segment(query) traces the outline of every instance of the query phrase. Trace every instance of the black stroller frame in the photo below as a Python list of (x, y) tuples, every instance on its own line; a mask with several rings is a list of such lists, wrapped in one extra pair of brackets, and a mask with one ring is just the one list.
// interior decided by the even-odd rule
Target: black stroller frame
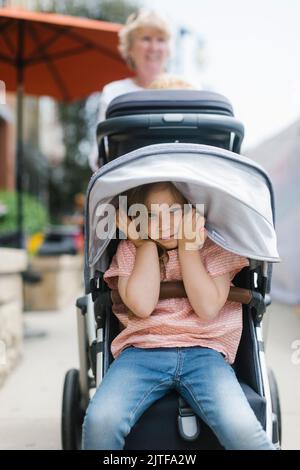
[[(232, 106), (226, 98), (216, 93), (172, 90), (137, 92), (121, 96), (112, 102), (107, 112), (107, 119), (98, 125), (97, 131), (100, 163), (105, 166), (94, 174), (92, 181), (117, 157), (125, 159), (127, 152), (153, 144), (171, 142), (187, 142), (216, 147), (239, 154), (244, 134), (243, 124), (234, 118)], [(62, 411), (62, 449), (81, 449), (81, 427), (92, 389), (100, 384), (113, 359), (110, 349), (111, 342), (119, 332), (118, 321), (112, 313), (111, 291), (103, 280), (103, 271), (95, 269), (92, 276), (86, 274), (86, 295), (76, 300), (80, 368), (69, 370), (65, 377)], [(278, 390), (274, 374), (266, 365), (263, 340), (262, 321), (266, 308), (271, 303), (270, 292), (272, 265), (267, 262), (261, 263), (251, 259), (249, 267), (243, 269), (233, 280), (234, 285), (247, 290), (250, 296), (248, 302), (243, 304), (243, 333), (233, 367), (246, 396), (258, 419), (275, 445), (280, 449), (281, 435), (281, 416)], [(223, 449), (218, 440), (210, 429), (174, 390), (173, 390), (147, 410), (132, 429), (125, 441), (125, 449), (169, 450), (174, 449)], [(119, 240), (111, 240), (107, 247), (107, 256), (111, 261)], [(275, 217), (272, 186), (269, 182), (273, 221)], [(86, 238), (89, 230), (87, 210), (86, 217)]]

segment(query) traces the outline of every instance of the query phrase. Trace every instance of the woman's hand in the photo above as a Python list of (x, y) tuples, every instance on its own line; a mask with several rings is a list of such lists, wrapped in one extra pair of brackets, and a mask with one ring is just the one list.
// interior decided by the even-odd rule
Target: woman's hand
[(190, 251), (198, 250), (202, 248), (207, 237), (207, 232), (204, 226), (205, 222), (205, 218), (193, 207), (190, 211), (184, 212), (178, 229), (178, 247)]
[(137, 248), (144, 244), (144, 243), (148, 241), (148, 239), (142, 239), (136, 229), (136, 226), (134, 220), (131, 220), (125, 212), (120, 208), (116, 210), (116, 224), (119, 229), (123, 232), (128, 240), (132, 241)]

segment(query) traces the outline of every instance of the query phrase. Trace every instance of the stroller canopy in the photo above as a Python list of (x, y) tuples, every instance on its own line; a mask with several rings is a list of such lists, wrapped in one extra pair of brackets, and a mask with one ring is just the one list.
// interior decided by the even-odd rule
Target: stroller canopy
[(85, 260), (88, 273), (96, 268), (103, 272), (107, 269), (109, 260), (105, 253), (105, 249), (115, 233), (115, 228), (108, 233), (106, 239), (102, 239), (97, 236), (97, 225), (108, 204), (118, 205), (118, 196), (126, 190), (146, 183), (162, 181), (171, 181), (191, 204), (204, 204), (208, 237), (216, 243), (228, 250), (251, 259), (272, 262), (279, 262), (274, 225), (273, 191), (271, 183), (263, 168), (251, 160), (226, 150), (204, 145), (171, 143), (147, 146), (121, 156), (100, 168), (93, 176), (88, 187), (86, 207), (86, 233)]

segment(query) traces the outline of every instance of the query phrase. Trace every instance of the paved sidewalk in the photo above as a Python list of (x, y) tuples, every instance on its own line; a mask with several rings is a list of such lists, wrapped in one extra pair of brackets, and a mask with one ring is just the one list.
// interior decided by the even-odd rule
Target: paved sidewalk
[[(295, 340), (300, 340), (300, 315), (297, 315), (294, 308), (279, 304), (273, 304), (268, 310), (267, 324), (265, 330), (265, 343), (267, 362), (274, 372), (278, 383), (280, 397), (281, 401), (282, 423), (283, 434), (282, 439), (282, 448), (287, 450), (290, 449), (300, 449), (300, 361), (293, 363), (292, 359), (292, 355), (295, 351), (292, 346)], [(300, 358), (300, 352), (297, 357)]]
[(47, 335), (39, 338), (32, 337), (25, 340), (23, 360), (10, 376), (0, 391), (0, 449), (61, 449), (60, 422), (64, 375), (69, 368), (78, 367), (76, 309), (72, 306), (60, 312), (37, 312), (24, 314), (25, 323), (28, 331), (37, 332), (44, 331)]
[[(28, 329), (39, 331), (43, 330), (47, 333), (45, 337), (26, 339), (23, 360), (0, 391), (0, 449), (61, 449), (60, 430), (63, 379), (67, 370), (74, 367), (78, 367), (76, 312), (75, 307), (71, 306), (60, 312), (26, 313), (24, 318)], [(300, 449), (300, 435), (299, 431), (300, 421), (300, 364), (296, 365), (292, 363), (291, 356), (293, 351), (292, 342), (296, 339), (300, 340), (300, 319), (291, 308), (277, 304), (270, 307), (265, 327), (266, 347), (268, 363), (273, 369), (278, 380), (281, 399), (283, 426), (283, 449)]]

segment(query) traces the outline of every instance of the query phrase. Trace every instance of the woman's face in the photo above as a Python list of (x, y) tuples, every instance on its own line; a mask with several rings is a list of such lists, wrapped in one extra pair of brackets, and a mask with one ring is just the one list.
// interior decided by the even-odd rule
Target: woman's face
[(149, 83), (158, 75), (164, 71), (165, 66), (169, 53), (169, 44), (167, 39), (163, 33), (158, 30), (151, 28), (145, 28), (147, 27), (136, 30), (133, 34), (133, 39), (131, 48), (129, 54), (134, 64), (137, 77), (141, 76), (149, 78)]
[(148, 210), (148, 233), (151, 238), (167, 249), (173, 249), (178, 247), (178, 240), (176, 237), (181, 220), (183, 208), (183, 200), (178, 200), (169, 188), (163, 188), (165, 189), (152, 190), (148, 196), (146, 201), (146, 205)]

